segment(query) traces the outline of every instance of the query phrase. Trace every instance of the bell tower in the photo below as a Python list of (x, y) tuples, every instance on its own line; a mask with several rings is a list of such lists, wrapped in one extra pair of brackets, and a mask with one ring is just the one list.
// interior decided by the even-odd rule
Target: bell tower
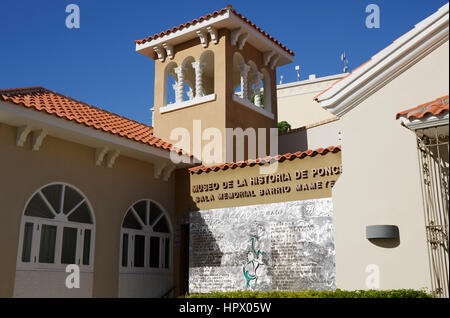
[[(247, 150), (250, 144), (266, 141), (267, 154), (269, 154), (270, 128), (277, 128), (276, 67), (293, 62), (294, 53), (239, 13), (230, 6), (220, 10), (144, 39), (135, 41), (136, 51), (155, 60), (155, 76), (153, 118), (154, 134), (168, 142), (177, 143), (176, 131), (184, 130), (190, 134), (190, 146), (188, 151), (198, 158), (198, 148), (203, 149), (211, 140), (213, 134), (211, 129), (221, 134), (215, 141), (221, 144), (220, 161), (227, 162), (264, 156)], [(244, 156), (237, 156), (239, 133), (245, 134)], [(227, 128), (232, 128), (237, 135), (233, 136)]]

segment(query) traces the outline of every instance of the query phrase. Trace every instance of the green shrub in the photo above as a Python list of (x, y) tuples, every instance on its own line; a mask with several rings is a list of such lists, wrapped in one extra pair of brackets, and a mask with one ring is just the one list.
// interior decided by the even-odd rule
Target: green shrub
[(279, 133), (286, 132), (290, 131), (291, 129), (291, 125), (286, 121), (282, 121), (278, 123), (278, 131)]
[(185, 298), (432, 298), (432, 295), (423, 290), (402, 289), (396, 290), (366, 290), (346, 291), (337, 289), (334, 291), (317, 291), (313, 290), (301, 291), (240, 291), (242, 290), (227, 292), (214, 292), (202, 294), (195, 293), (186, 295)]

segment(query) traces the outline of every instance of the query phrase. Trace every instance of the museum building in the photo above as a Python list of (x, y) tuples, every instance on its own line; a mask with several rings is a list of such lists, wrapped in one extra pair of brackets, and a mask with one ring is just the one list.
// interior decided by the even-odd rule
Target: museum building
[[(276, 86), (276, 68), (294, 61), (294, 53), (230, 6), (136, 42), (136, 51), (155, 61), (153, 123), (150, 127), (42, 87), (0, 89), (0, 196), (2, 221), (0, 225), (0, 297), (171, 297), (186, 293), (234, 290), (301, 290), (426, 288), (448, 298), (448, 3), (351, 73)], [(214, 141), (222, 150), (216, 163), (201, 162), (202, 154), (196, 150), (211, 146), (211, 136), (192, 140), (184, 147), (179, 147), (172, 131), (179, 128), (195, 137), (199, 128), (214, 128), (222, 138)], [(76, 264), (80, 271), (80, 288), (66, 288), (67, 265)], [(277, 136), (274, 149), (273, 133), (281, 116), (297, 123), (295, 129)], [(367, 283), (367, 277), (376, 273), (377, 287)], [(250, 144), (258, 144), (258, 153), (250, 149)]]

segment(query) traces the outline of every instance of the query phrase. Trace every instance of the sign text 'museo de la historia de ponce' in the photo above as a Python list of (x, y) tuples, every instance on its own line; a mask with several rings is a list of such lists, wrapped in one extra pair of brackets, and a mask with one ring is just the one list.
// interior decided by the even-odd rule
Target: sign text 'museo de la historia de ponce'
[(331, 165), (319, 167), (297, 170), (289, 172), (281, 172), (273, 174), (242, 177), (192, 185), (191, 192), (194, 202), (198, 204), (209, 202), (239, 199), (284, 195), (294, 192), (307, 192), (325, 190), (331, 190), (340, 174), (342, 174), (342, 165)]

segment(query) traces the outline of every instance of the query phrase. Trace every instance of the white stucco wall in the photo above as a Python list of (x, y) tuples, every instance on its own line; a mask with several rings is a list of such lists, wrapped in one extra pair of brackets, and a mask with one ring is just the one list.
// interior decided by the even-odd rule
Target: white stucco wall
[(341, 144), (341, 139), (339, 133), (342, 129), (341, 121), (337, 120), (328, 123), (307, 129), (308, 150), (309, 149), (325, 148), (331, 146), (336, 146)]
[[(343, 172), (333, 190), (334, 220), (336, 255), (336, 271), (337, 287), (343, 289), (366, 289), (367, 265), (374, 264), (379, 267), (380, 289), (415, 288), (430, 287), (430, 277), (420, 183), (420, 169), (418, 163), (415, 134), (404, 127), (395, 118), (396, 113), (448, 94), (449, 86), (449, 47), (447, 42), (407, 70), (341, 118), (339, 122), (342, 128), (342, 150)], [(377, 224), (390, 224), (399, 226), (400, 236), (400, 244), (396, 247), (387, 248), (375, 245), (365, 239), (365, 226)]]

